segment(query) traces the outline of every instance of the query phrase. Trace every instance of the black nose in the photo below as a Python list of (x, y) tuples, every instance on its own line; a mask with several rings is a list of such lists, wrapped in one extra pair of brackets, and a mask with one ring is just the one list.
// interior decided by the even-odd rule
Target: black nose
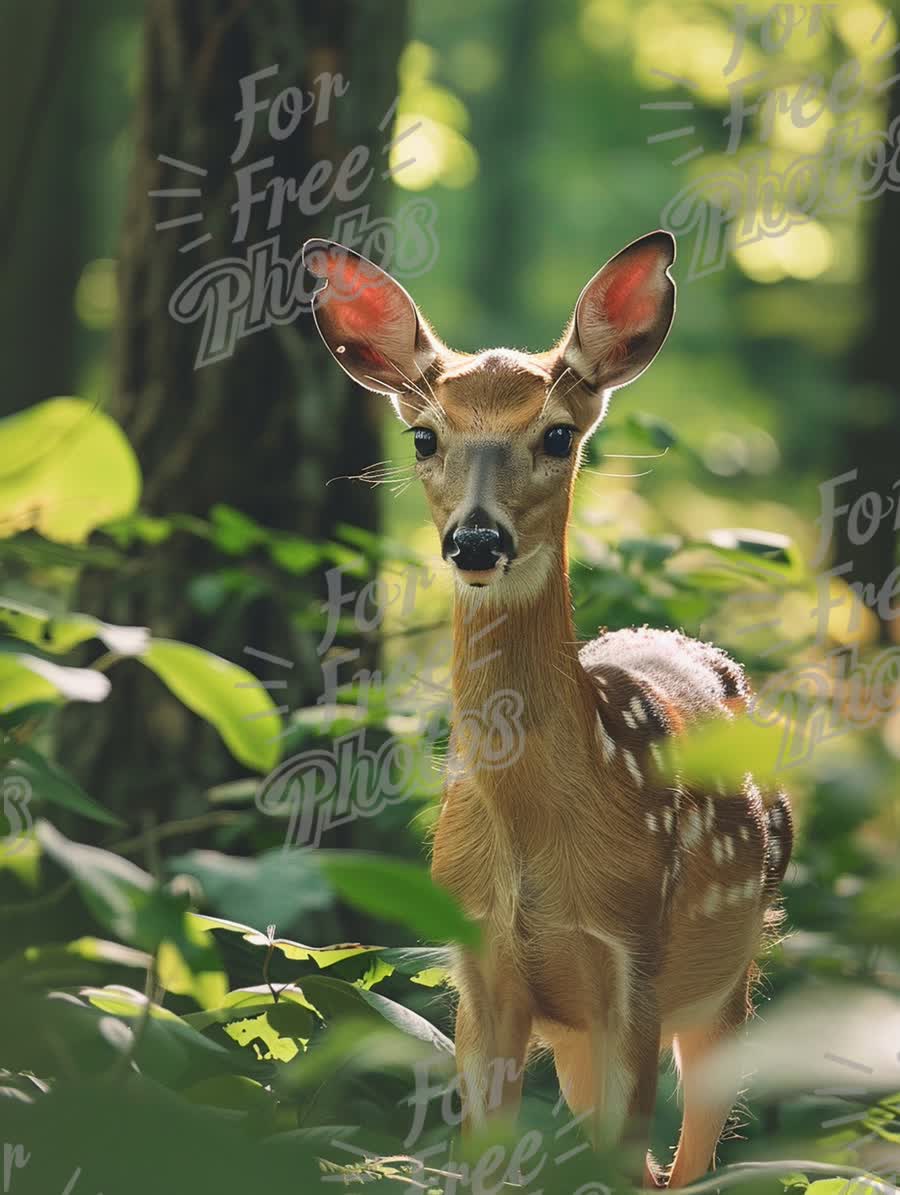
[(502, 555), (513, 556), (511, 536), (501, 527), (481, 508), (476, 508), (460, 522), (458, 526), (447, 534), (444, 541), (444, 555), (463, 571), (487, 571), (493, 569)]
[(458, 527), (453, 534), (453, 548), (449, 554), (457, 567), (465, 571), (483, 571), (493, 569), (501, 552), (499, 531), (493, 528), (469, 527)]

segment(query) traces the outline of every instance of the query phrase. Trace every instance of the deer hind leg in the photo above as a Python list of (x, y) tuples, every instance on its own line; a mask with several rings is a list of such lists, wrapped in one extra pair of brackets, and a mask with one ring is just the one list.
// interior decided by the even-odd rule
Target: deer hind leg
[(749, 991), (753, 970), (752, 966), (734, 990), (713, 1024), (680, 1032), (674, 1039), (674, 1052), (681, 1079), (683, 1098), (683, 1118), (680, 1138), (668, 1183), (671, 1188), (689, 1184), (714, 1167), (716, 1146), (739, 1091), (739, 1083), (736, 1079), (731, 1093), (712, 1098), (704, 1090), (701, 1071), (704, 1063), (713, 1050), (744, 1024), (751, 1011)]

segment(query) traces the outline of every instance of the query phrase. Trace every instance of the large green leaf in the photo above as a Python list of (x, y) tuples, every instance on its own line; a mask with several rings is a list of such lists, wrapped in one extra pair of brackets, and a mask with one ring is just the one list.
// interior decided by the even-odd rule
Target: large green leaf
[(408, 862), (360, 852), (319, 851), (318, 856), (320, 864), (339, 895), (348, 903), (370, 915), (402, 923), (428, 939), (455, 942), (474, 947), (479, 945), (480, 933), (477, 925), (467, 919), (449, 892), (434, 883), (425, 869)]
[(377, 993), (368, 991), (329, 976), (313, 975), (302, 979), (302, 992), (327, 1022), (352, 1018), (361, 1019), (381, 1018), (394, 1028), (423, 1042), (446, 1054), (454, 1054), (453, 1042), (430, 1022), (408, 1008)]
[(254, 859), (230, 856), (213, 850), (196, 850), (166, 862), (171, 874), (188, 874), (198, 879), (210, 904), (224, 915), (241, 914), (257, 925), (286, 925), (299, 916), (323, 910), (332, 904), (331, 890), (319, 868), (315, 852), (277, 848)]
[(47, 538), (64, 543), (82, 543), (94, 528), (131, 512), (139, 499), (141, 483), (139, 467), (134, 453), (121, 429), (110, 417), (87, 402), (78, 398), (63, 397), (50, 399), (0, 421), (0, 538), (33, 528)]
[(729, 720), (714, 720), (698, 725), (677, 741), (677, 750), (665, 753), (664, 758), (690, 784), (705, 786), (714, 790), (717, 784), (724, 785), (727, 791), (738, 791), (746, 775), (750, 772), (756, 782), (765, 785), (776, 784), (778, 775), (785, 765), (784, 753), (785, 733), (780, 726), (763, 726), (746, 715)]
[(15, 748), (16, 753), (7, 770), (10, 774), (23, 778), (30, 786), (33, 796), (74, 811), (94, 821), (109, 825), (122, 826), (122, 821), (85, 793), (67, 773), (56, 764), (46, 759), (36, 751), (24, 744), (17, 744)]
[(186, 1015), (184, 1019), (196, 1029), (204, 1030), (215, 1024), (228, 1024), (234, 1021), (255, 1017), (268, 1012), (274, 1007), (283, 1004), (299, 1009), (300, 1014), (296, 1025), (302, 1025), (306, 1037), (310, 1036), (317, 1022), (321, 1020), (318, 1010), (307, 1000), (301, 988), (295, 985), (276, 985), (277, 999), (268, 985), (258, 985), (233, 990), (227, 994), (216, 1008)]
[(252, 674), (236, 665), (198, 647), (165, 639), (155, 639), (139, 657), (185, 705), (214, 726), (236, 759), (250, 768), (263, 772), (270, 770), (278, 760), (281, 720), (271, 697)]
[(99, 980), (111, 966), (144, 970), (151, 966), (152, 959), (149, 954), (118, 943), (94, 937), (84, 937), (65, 944), (32, 945), (0, 963), (0, 987), (9, 984), (21, 989), (26, 985), (44, 988), (59, 984), (83, 984), (95, 969)]
[(69, 873), (94, 916), (120, 939), (150, 952), (159, 952), (159, 976), (164, 986), (181, 995), (190, 995), (203, 1007), (214, 1006), (222, 999), (226, 986), (215, 943), (189, 917), (183, 899), (156, 886), (152, 877), (128, 860), (103, 849), (71, 841), (58, 832), (50, 823), (42, 820), (36, 824), (37, 838), (44, 851)]
[(379, 966), (379, 972), (374, 982), (378, 982), (396, 972), (423, 986), (433, 987), (445, 982), (449, 974), (450, 956), (447, 948), (411, 947), (384, 947), (351, 943), (314, 947), (287, 939), (270, 936), (242, 923), (204, 914), (190, 913), (189, 918), (203, 930), (217, 930), (239, 934), (248, 943), (263, 948), (276, 950), (289, 961), (312, 961), (319, 970), (336, 967), (351, 960), (360, 962), (364, 983), (356, 982), (361, 986), (371, 986), (369, 968)]
[(117, 937), (127, 942), (142, 945), (138, 940), (138, 912), (148, 894), (154, 887), (152, 877), (131, 862), (108, 851), (69, 840), (46, 821), (40, 820), (35, 827), (38, 840), (44, 852), (70, 875), (95, 917)]
[(188, 1071), (203, 1071), (209, 1074), (243, 1071), (261, 1074), (261, 1068), (249, 1060), (206, 1037), (184, 1019), (158, 1004), (149, 1003), (142, 993), (121, 985), (108, 985), (102, 988), (82, 988), (79, 994), (92, 1008), (132, 1023), (140, 1019), (143, 1027), (136, 1055), (139, 1065), (152, 1071), (163, 1063), (169, 1081), (177, 1082), (186, 1077)]

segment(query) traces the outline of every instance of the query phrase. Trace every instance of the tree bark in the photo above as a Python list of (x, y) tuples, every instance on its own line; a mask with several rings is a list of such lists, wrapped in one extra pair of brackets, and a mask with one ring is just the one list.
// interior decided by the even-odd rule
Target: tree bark
[[(280, 234), (280, 256), (289, 260), (309, 236), (330, 236), (338, 212), (368, 203), (373, 218), (381, 213), (389, 195), (380, 151), (390, 138), (390, 121), (380, 128), (397, 92), (396, 65), (405, 35), (406, 0), (328, 0), (150, 0), (147, 17), (136, 151), (121, 249), (118, 384), (113, 407), (137, 452), (145, 478), (142, 508), (154, 516), (185, 512), (205, 518), (216, 502), (231, 505), (265, 526), (327, 541), (341, 522), (375, 530), (379, 516), (374, 493), (363, 485), (325, 483), (379, 460), (381, 405), (354, 387), (323, 350), (310, 315), (239, 338), (227, 359), (195, 369), (200, 324), (177, 322), (167, 308), (176, 288), (203, 264), (245, 254), (248, 247)], [(162, 818), (193, 809), (199, 791), (240, 772), (212, 733), (136, 664), (116, 664), (104, 718), (66, 713), (69, 729), (67, 751), (88, 790), (126, 813), (141, 805)], [(193, 642), (248, 667), (245, 644), (296, 662), (287, 694), (278, 699), (293, 706), (314, 700), (323, 689), (315, 635), (297, 633), (294, 614), (322, 599), (322, 575), (292, 579), (290, 591), (231, 601), (211, 619), (192, 606), (187, 591), (192, 580), (223, 563), (194, 538), (177, 534), (166, 544), (153, 573), (93, 578), (92, 591), (111, 621), (149, 626), (155, 634)], [(234, 244), (235, 167), (230, 160), (239, 138), (240, 79), (275, 65), (278, 73), (257, 83), (257, 96), (272, 100), (289, 85), (314, 94), (323, 71), (342, 76), (347, 92), (332, 97), (329, 118), (317, 124), (311, 109), (284, 141), (270, 137), (266, 111), (257, 114), (252, 142), (239, 166), (272, 156), (273, 164), (254, 179), (255, 191), (277, 175), (300, 180), (322, 159), (337, 167), (356, 145), (372, 151), (373, 181), (355, 203), (332, 202), (314, 217), (287, 201), (277, 229), (267, 227), (268, 205), (255, 204), (245, 240)], [(181, 227), (158, 231), (154, 225), (200, 211), (204, 219)], [(150, 191), (199, 188), (201, 196), (151, 199)], [(160, 161), (160, 155), (206, 171), (201, 175)], [(208, 232), (212, 238), (188, 253), (179, 248)], [(83, 607), (98, 613), (98, 601), (82, 599)]]
[(75, 321), (73, 297), (82, 264), (83, 202), (77, 136), (87, 106), (80, 72), (91, 51), (98, 18), (98, 4), (87, 2), (81, 21), (73, 22), (65, 0), (40, 6), (25, 0), (14, 0), (0, 9), (0, 189), (0, 358), (4, 363), (4, 382), (0, 396), (0, 416), (13, 413), (53, 395), (72, 393), (75, 380)]
[[(844, 426), (838, 428), (837, 475), (856, 471), (856, 479), (850, 479), (836, 490), (836, 501), (851, 506), (867, 493), (874, 492), (884, 504), (900, 502), (900, 487), (893, 488), (900, 477), (897, 448), (900, 431), (900, 360), (897, 349), (896, 277), (900, 268), (900, 192), (887, 188), (877, 202), (869, 245), (868, 293), (871, 297), (867, 320), (849, 361), (851, 380), (860, 388), (845, 408)], [(863, 587), (863, 594), (883, 594), (884, 600), (879, 617), (882, 640), (900, 640), (900, 600), (884, 593), (897, 563), (896, 509), (889, 511), (866, 543), (853, 542), (861, 538), (846, 515), (835, 520), (835, 565), (853, 564), (843, 579)], [(884, 129), (900, 118), (900, 86), (895, 82), (891, 89)], [(895, 54), (891, 74), (900, 73), (900, 54)], [(862, 519), (863, 536), (868, 520)]]

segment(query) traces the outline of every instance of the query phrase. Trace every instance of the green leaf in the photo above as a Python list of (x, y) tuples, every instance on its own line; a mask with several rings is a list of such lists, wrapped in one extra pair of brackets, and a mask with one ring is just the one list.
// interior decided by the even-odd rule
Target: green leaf
[(319, 868), (316, 852), (277, 848), (254, 859), (236, 857), (209, 850), (197, 850), (167, 861), (166, 865), (171, 874), (188, 874), (198, 879), (210, 904), (225, 915), (239, 913), (258, 925), (288, 924), (299, 916), (328, 908), (332, 902), (331, 892)]
[[(206, 958), (186, 957), (182, 946), (172, 940), (165, 940), (160, 943), (157, 960), (157, 970), (159, 981), (165, 989), (177, 995), (190, 996), (203, 1008), (216, 1007), (227, 992), (226, 974), (219, 968), (216, 954)], [(185, 922), (184, 932), (200, 933)]]
[(44, 610), (0, 597), (0, 627), (5, 626), (9, 633), (51, 654), (65, 653), (82, 643), (95, 638), (100, 640), (112, 651), (121, 656), (136, 655), (146, 649), (150, 640), (149, 630), (144, 627), (122, 626), (106, 623), (83, 613), (74, 613), (55, 616)]
[(742, 528), (723, 528), (708, 532), (709, 542), (718, 548), (748, 556), (761, 558), (779, 564), (792, 564), (797, 558), (792, 542), (788, 536), (773, 532)]
[(138, 910), (153, 887), (153, 878), (130, 861), (103, 849), (74, 842), (66, 838), (47, 821), (41, 820), (36, 825), (36, 834), (42, 849), (70, 875), (94, 916), (118, 938), (136, 943), (138, 924)]
[(403, 923), (426, 938), (455, 942), (476, 948), (481, 941), (478, 926), (466, 918), (449, 892), (434, 883), (426, 870), (412, 863), (359, 852), (318, 851), (319, 862), (339, 896), (354, 907), (370, 915)]
[(281, 721), (273, 701), (254, 676), (242, 668), (198, 647), (165, 639), (154, 639), (139, 659), (154, 672), (187, 707), (212, 724), (236, 759), (250, 768), (264, 773), (272, 769), (278, 758)]
[(313, 961), (320, 970), (337, 966), (350, 960), (369, 961), (369, 966), (362, 972), (363, 986), (370, 987), (396, 972), (423, 986), (434, 987), (446, 982), (449, 975), (449, 951), (445, 948), (413, 947), (388, 948), (358, 944), (341, 944), (319, 947), (313, 947), (283, 938), (271, 937), (245, 924), (203, 914), (192, 913), (188, 915), (195, 924), (208, 931), (217, 930), (240, 934), (245, 941), (260, 948), (277, 950), (289, 961)]
[(806, 1195), (854, 1195), (859, 1195), (863, 1192), (873, 1190), (865, 1180), (864, 1176), (861, 1172), (857, 1179), (851, 1180), (845, 1177), (813, 1181), (806, 1187)]
[(56, 764), (45, 759), (36, 751), (24, 744), (17, 744), (14, 749), (16, 753), (8, 769), (11, 774), (22, 778), (30, 785), (33, 796), (71, 810), (91, 820), (109, 825), (123, 826), (122, 820), (110, 812), (88, 795)]
[(389, 948), (381, 952), (379, 957), (397, 972), (409, 977), (411, 981), (426, 987), (435, 987), (447, 982), (450, 974), (450, 952), (445, 948), (402, 948)]
[(203, 1007), (219, 1003), (227, 987), (215, 943), (188, 917), (184, 900), (156, 886), (151, 876), (129, 861), (103, 849), (74, 842), (66, 838), (43, 819), (36, 826), (37, 838), (44, 851), (69, 873), (94, 916), (120, 939), (151, 952), (159, 952), (160, 980), (177, 994), (190, 995)]
[(192, 1103), (223, 1109), (248, 1113), (275, 1111), (277, 1107), (276, 1096), (260, 1083), (245, 1076), (235, 1075), (222, 1075), (205, 1079), (191, 1085), (180, 1093), (181, 1097)]
[(3, 828), (7, 836), (14, 832), (19, 836), (14, 849), (0, 849), (0, 870), (10, 871), (18, 877), (22, 884), (33, 890), (39, 887), (40, 857), (40, 847), (32, 831), (23, 836), (21, 830), (12, 827), (9, 823), (10, 819), (3, 818)]
[(301, 988), (296, 985), (276, 985), (277, 1001), (268, 985), (258, 985), (233, 990), (226, 995), (219, 1006), (202, 1012), (187, 1014), (184, 1019), (195, 1028), (202, 1031), (215, 1024), (225, 1025), (237, 1020), (253, 1018), (270, 1011), (276, 1006), (292, 1006), (299, 1011), (291, 1023), (292, 1028), (302, 1027), (302, 1036), (309, 1038), (317, 1023), (321, 1021), (321, 1014), (306, 998)]
[(327, 1022), (349, 1018), (381, 1018), (394, 1028), (447, 1054), (453, 1054), (454, 1048), (451, 1040), (427, 1020), (404, 1006), (381, 995), (324, 975), (314, 975), (303, 978), (302, 985), (303, 994), (315, 1007)]
[(94, 670), (69, 667), (53, 663), (29, 652), (20, 650), (20, 645), (6, 641), (0, 645), (0, 712), (35, 703), (51, 701), (58, 702), (61, 697), (67, 700), (95, 703), (105, 700), (111, 687), (108, 677)]
[(762, 726), (747, 715), (728, 720), (717, 720), (698, 725), (677, 740), (677, 750), (665, 751), (664, 755), (686, 781), (710, 787), (720, 782), (732, 791), (738, 790), (748, 772), (758, 784), (771, 785), (786, 764), (783, 753), (787, 739), (784, 728), (779, 725)]
[(301, 1051), (301, 1047), (291, 1036), (283, 1036), (270, 1022), (268, 1014), (264, 1013), (254, 1018), (231, 1022), (224, 1027), (225, 1033), (241, 1047), (253, 1046), (259, 1059), (289, 1063)]
[(315, 543), (295, 536), (285, 536), (271, 539), (268, 548), (272, 561), (296, 576), (303, 576), (318, 565), (322, 557), (322, 552)]
[(228, 554), (243, 555), (252, 548), (268, 540), (269, 534), (266, 530), (248, 516), (225, 504), (216, 504), (209, 513), (212, 526), (212, 540), (219, 549)]
[(435, 1046), (428, 1034), (412, 1035), (403, 1032), (386, 1020), (372, 1014), (372, 1009), (360, 1009), (355, 1016), (351, 1013), (317, 1037), (309, 1051), (279, 1073), (278, 1081), (293, 1097), (300, 1090), (318, 1091), (339, 1075), (343, 1081), (353, 1073), (360, 1074), (368, 1071), (381, 1077), (390, 1072), (409, 1074), (418, 1064), (426, 1064), (429, 1076), (449, 1078), (453, 1068), (452, 1044), (446, 1038)]
[(199, 1069), (211, 1074), (239, 1071), (259, 1072), (260, 1068), (246, 1061), (239, 1061), (235, 1052), (201, 1034), (183, 1018), (155, 1003), (149, 1003), (149, 1017), (144, 1021), (149, 1002), (142, 993), (121, 985), (108, 985), (102, 988), (87, 987), (81, 989), (79, 994), (94, 1009), (130, 1022), (140, 1019), (144, 1024), (136, 1055), (139, 1066), (153, 1074), (163, 1071), (170, 1082), (180, 1082)]
[(48, 539), (64, 543), (82, 543), (94, 528), (130, 513), (136, 506), (142, 484), (136, 456), (118, 424), (90, 403), (73, 397), (52, 398), (0, 421), (0, 537), (8, 537), (33, 527)]
[(91, 967), (98, 967), (98, 978), (106, 978), (100, 973), (99, 968), (107, 969), (111, 966), (147, 970), (152, 964), (151, 954), (118, 943), (90, 936), (86, 936), (65, 944), (33, 945), (5, 960), (0, 966), (0, 987), (7, 984), (22, 987), (27, 984), (45, 987), (55, 984), (69, 984), (84, 983), (86, 969), (91, 975)]

